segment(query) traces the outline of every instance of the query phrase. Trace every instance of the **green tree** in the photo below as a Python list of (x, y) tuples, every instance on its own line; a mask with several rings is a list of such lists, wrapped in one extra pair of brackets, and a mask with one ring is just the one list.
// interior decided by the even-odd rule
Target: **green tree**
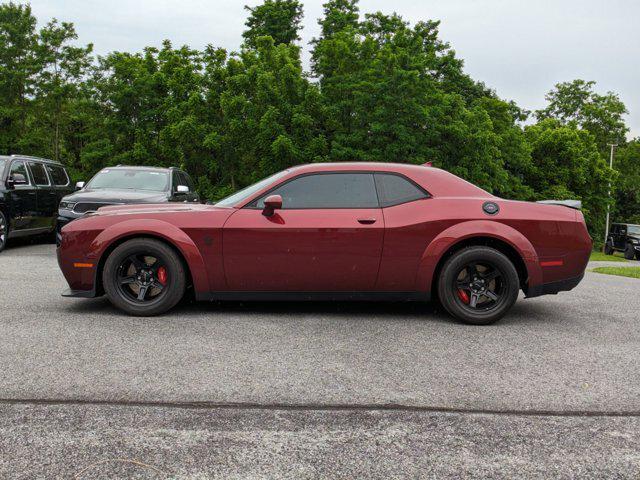
[(628, 130), (622, 117), (627, 113), (626, 107), (617, 94), (609, 92), (603, 95), (594, 92), (595, 82), (577, 79), (573, 81), (556, 84), (555, 89), (546, 94), (546, 99), (549, 103), (547, 107), (536, 112), (537, 119), (554, 118), (564, 124), (574, 123), (587, 130), (594, 136), (600, 151), (604, 154), (608, 153), (608, 143), (624, 143)]
[(250, 12), (246, 23), (247, 29), (243, 34), (246, 45), (252, 47), (256, 47), (257, 39), (264, 36), (270, 36), (276, 45), (281, 44), (291, 44), (300, 39), (299, 34), (300, 25), (303, 17), (303, 13), (302, 6), (298, 0), (265, 0), (263, 4), (252, 8), (247, 6), (244, 8)]
[(80, 47), (70, 44), (78, 39), (73, 24), (65, 22), (60, 23), (54, 19), (40, 30), (37, 53), (40, 69), (35, 79), (35, 100), (38, 110), (38, 115), (35, 121), (36, 126), (42, 133), (44, 154), (56, 160), (61, 160), (64, 141), (64, 129), (72, 128), (70, 114), (71, 103), (77, 100), (82, 89), (82, 83), (93, 59), (91, 57), (92, 45)]
[(614, 169), (619, 172), (615, 185), (615, 208), (613, 214), (613, 219), (622, 222), (628, 222), (640, 224), (640, 139), (635, 139), (618, 148), (615, 155)]
[(0, 4), (0, 151), (5, 154), (18, 153), (25, 136), (28, 132), (27, 125), (34, 87), (35, 77), (40, 70), (40, 66), (36, 54), (38, 40), (36, 30), (37, 19), (33, 16), (30, 5), (20, 5), (11, 2)]

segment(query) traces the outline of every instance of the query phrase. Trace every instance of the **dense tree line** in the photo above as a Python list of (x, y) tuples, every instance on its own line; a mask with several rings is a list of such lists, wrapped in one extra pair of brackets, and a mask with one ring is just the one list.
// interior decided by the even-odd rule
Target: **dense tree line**
[[(10, 3), (0, 4), (0, 152), (38, 155), (64, 161), (76, 178), (86, 178), (104, 166), (117, 164), (176, 165), (187, 169), (196, 180), (201, 194), (214, 200), (265, 176), (295, 164), (324, 161), (389, 161), (421, 164), (430, 161), (502, 197), (517, 199), (578, 198), (584, 203), (586, 217), (594, 238), (601, 239), (610, 181), (615, 189), (614, 219), (640, 222), (640, 140), (626, 141), (625, 106), (614, 92), (601, 95), (594, 91), (594, 83), (580, 80), (558, 84), (547, 96), (547, 108), (532, 113), (499, 98), (495, 92), (465, 74), (462, 61), (438, 33), (439, 22), (429, 20), (411, 25), (395, 14), (360, 14), (357, 0), (330, 0), (325, 3), (320, 36), (313, 40), (311, 72), (305, 72), (301, 63), (300, 28), (303, 11), (299, 0), (266, 0), (260, 6), (249, 8), (241, 52), (231, 53), (211, 45), (202, 50), (174, 46), (168, 41), (137, 53), (115, 52), (94, 59), (91, 45), (79, 46), (73, 24), (52, 20), (39, 30), (29, 5)], [(614, 171), (608, 168), (609, 143), (619, 143)]]

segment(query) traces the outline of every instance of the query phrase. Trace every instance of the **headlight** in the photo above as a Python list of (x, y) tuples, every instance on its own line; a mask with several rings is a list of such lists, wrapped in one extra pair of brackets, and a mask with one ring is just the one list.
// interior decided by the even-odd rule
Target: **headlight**
[(60, 202), (59, 208), (62, 209), (73, 210), (76, 204), (75, 202), (67, 202), (64, 201)]

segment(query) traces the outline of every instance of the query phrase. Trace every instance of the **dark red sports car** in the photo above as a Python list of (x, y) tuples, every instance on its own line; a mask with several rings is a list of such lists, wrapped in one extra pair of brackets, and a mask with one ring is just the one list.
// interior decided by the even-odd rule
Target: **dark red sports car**
[(65, 296), (94, 297), (106, 293), (113, 304), (133, 315), (157, 315), (175, 306), (190, 288), (198, 300), (261, 299), (429, 300), (434, 294), (453, 316), (471, 324), (488, 324), (502, 317), (515, 302), (521, 289), (528, 298), (573, 289), (582, 279), (592, 246), (581, 212), (572, 207), (503, 200), (445, 171), (425, 166), (375, 163), (308, 164), (279, 172), (213, 205), (173, 204), (105, 207), (64, 227), (58, 253), (60, 266), (70, 286)]

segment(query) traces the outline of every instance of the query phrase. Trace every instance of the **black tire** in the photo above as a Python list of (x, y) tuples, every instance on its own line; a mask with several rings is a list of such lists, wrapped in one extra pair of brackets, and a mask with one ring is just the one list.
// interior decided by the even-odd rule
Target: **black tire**
[[(185, 292), (186, 282), (185, 266), (176, 252), (170, 247), (161, 241), (145, 238), (128, 240), (115, 249), (106, 260), (103, 272), (103, 283), (105, 291), (110, 301), (117, 307), (131, 315), (140, 316), (153, 316), (161, 314), (173, 308), (182, 298)], [(164, 273), (159, 271), (164, 268)]]
[(2, 211), (0, 211), (0, 252), (4, 251), (8, 237), (9, 230), (8, 227), (8, 221), (6, 217)]
[(629, 260), (633, 260), (635, 257), (635, 250), (632, 244), (630, 243), (628, 244), (627, 244), (625, 249), (624, 254), (625, 259)]
[(613, 246), (611, 242), (612, 241), (607, 241), (604, 247), (604, 254), (607, 255), (612, 255), (614, 252)]
[(444, 308), (454, 317), (466, 323), (476, 325), (487, 325), (495, 322), (504, 316), (510, 309), (517, 299), (520, 287), (519, 277), (515, 268), (510, 259), (496, 249), (483, 246), (473, 246), (461, 250), (450, 257), (445, 263), (441, 271), (438, 281), (438, 296)]

